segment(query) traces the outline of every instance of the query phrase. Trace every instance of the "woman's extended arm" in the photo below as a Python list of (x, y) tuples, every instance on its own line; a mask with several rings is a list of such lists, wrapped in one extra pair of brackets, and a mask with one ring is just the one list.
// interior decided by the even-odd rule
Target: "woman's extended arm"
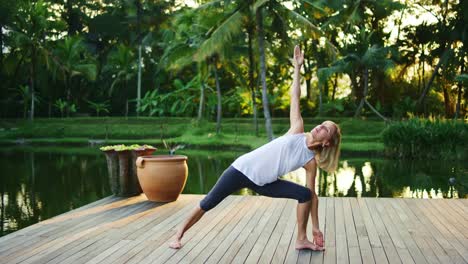
[(300, 110), (300, 103), (299, 103), (301, 91), (300, 90), (300, 70), (304, 60), (303, 54), (300, 49), (296, 44), (294, 52), (294, 57), (293, 62), (294, 66), (293, 83), (291, 87), (290, 94), (290, 128), (287, 134), (295, 134), (304, 132), (303, 121)]

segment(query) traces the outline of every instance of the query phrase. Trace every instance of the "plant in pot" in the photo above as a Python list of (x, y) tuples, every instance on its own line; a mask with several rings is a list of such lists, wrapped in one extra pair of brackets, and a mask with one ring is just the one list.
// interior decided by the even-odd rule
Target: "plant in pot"
[(106, 156), (110, 184), (112, 193), (118, 196), (128, 196), (137, 195), (142, 192), (136, 173), (136, 166), (134, 165), (137, 157), (145, 155), (150, 155), (157, 149), (149, 145), (140, 146), (135, 144), (130, 146), (121, 145), (117, 145), (101, 147), (100, 150), (103, 151)]
[(185, 147), (182, 145), (172, 145), (170, 146), (163, 141), (170, 151), (170, 155), (164, 155), (144, 156), (138, 157), (136, 161), (137, 171), (137, 175), (143, 191), (150, 201), (161, 202), (168, 202), (177, 200), (185, 185), (188, 175), (187, 156), (179, 155), (174, 155), (175, 150)]

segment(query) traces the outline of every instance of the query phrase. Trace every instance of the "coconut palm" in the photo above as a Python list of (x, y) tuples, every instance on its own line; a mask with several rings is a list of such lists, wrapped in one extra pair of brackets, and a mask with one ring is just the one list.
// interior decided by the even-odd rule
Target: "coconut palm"
[[(266, 59), (264, 43), (265, 39), (264, 32), (263, 13), (266, 12), (278, 21), (287, 21), (292, 20), (311, 30), (315, 33), (313, 37), (317, 38), (323, 35), (322, 31), (306, 18), (295, 11), (287, 8), (281, 3), (275, 1), (263, 0), (252, 0), (239, 2), (229, 1), (227, 2), (227, 6), (222, 6), (227, 10), (224, 15), (207, 34), (208, 38), (203, 42), (195, 55), (195, 58), (205, 58), (219, 51), (236, 36), (242, 33), (242, 28), (247, 28), (247, 31), (251, 30), (253, 20), (255, 22), (258, 40), (258, 50), (260, 66), (260, 77), (262, 88), (262, 98), (266, 129), (269, 140), (273, 140), (273, 135), (266, 83)], [(199, 10), (221, 5), (227, 1), (216, 0), (201, 6)], [(334, 50), (332, 45), (327, 39), (326, 44), (330, 49), (328, 50)], [(285, 28), (287, 28), (287, 23), (277, 23)], [(249, 83), (253, 83), (251, 78)], [(243, 27), (238, 26), (243, 24)], [(254, 100), (254, 93), (252, 97)]]
[(48, 65), (48, 61), (50, 53), (46, 47), (47, 43), (43, 36), (50, 25), (47, 19), (49, 15), (48, 3), (42, 1), (38, 1), (31, 4), (21, 3), (17, 3), (22, 7), (17, 9), (19, 13), (15, 24), (11, 25), (10, 32), (13, 48), (9, 55), (10, 56), (14, 56), (18, 55), (20, 59), (18, 63), (18, 68), (24, 64), (27, 65), (29, 73), (29, 90), (31, 107), (30, 108), (30, 120), (34, 119), (35, 107), (35, 94), (37, 83), (38, 64), (43, 64)]
[[(54, 50), (52, 58), (55, 65), (54, 72), (54, 76), (58, 76), (64, 83), (66, 94), (66, 101), (71, 104), (72, 102), (72, 88), (74, 84), (73, 81), (77, 78), (83, 77), (88, 80), (92, 81), (96, 80), (97, 71), (97, 67), (92, 57), (88, 53), (81, 37), (77, 36), (73, 36), (71, 37), (67, 37), (60, 41), (59, 42)], [(79, 85), (81, 82), (75, 82)], [(69, 113), (67, 109), (67, 117)]]
[[(380, 117), (385, 120), (387, 119), (382, 115), (369, 103), (367, 99), (369, 88), (369, 73), (382, 70), (387, 73), (389, 69), (394, 68), (394, 62), (388, 58), (389, 53), (391, 53), (391, 48), (374, 45), (366, 49), (365, 46), (368, 45), (372, 33), (368, 34), (363, 30), (360, 34), (361, 41), (355, 45), (350, 45), (350, 49), (355, 50), (355, 52), (351, 53), (338, 60), (329, 67), (319, 69), (318, 74), (320, 83), (325, 83), (333, 74), (340, 73), (348, 74), (352, 83), (354, 93), (358, 101), (358, 106), (355, 112), (355, 117), (359, 116), (364, 105), (365, 104)], [(360, 83), (356, 80), (359, 79)]]
[(122, 84), (125, 89), (129, 81), (135, 76), (136, 72), (135, 67), (136, 69), (134, 54), (130, 48), (124, 44), (120, 44), (119, 46), (108, 55), (108, 62), (104, 68), (104, 71), (112, 74), (113, 81), (112, 82), (108, 94), (111, 95), (114, 93), (117, 85)]

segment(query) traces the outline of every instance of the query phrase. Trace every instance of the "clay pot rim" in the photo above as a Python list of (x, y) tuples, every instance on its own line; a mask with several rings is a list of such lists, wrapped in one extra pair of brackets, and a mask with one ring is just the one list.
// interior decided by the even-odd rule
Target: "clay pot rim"
[(152, 155), (148, 156), (142, 156), (139, 158), (144, 159), (145, 162), (150, 162), (169, 161), (184, 161), (188, 159), (188, 157), (183, 155)]

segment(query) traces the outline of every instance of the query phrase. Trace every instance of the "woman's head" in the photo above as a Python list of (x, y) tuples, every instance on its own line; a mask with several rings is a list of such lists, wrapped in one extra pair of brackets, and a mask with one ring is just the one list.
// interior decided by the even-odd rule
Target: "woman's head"
[(315, 127), (310, 131), (313, 137), (313, 141), (321, 143), (321, 147), (317, 152), (318, 159), (318, 163), (319, 167), (329, 172), (335, 171), (337, 167), (340, 154), (341, 132), (339, 126), (332, 121), (327, 120), (320, 124)]

